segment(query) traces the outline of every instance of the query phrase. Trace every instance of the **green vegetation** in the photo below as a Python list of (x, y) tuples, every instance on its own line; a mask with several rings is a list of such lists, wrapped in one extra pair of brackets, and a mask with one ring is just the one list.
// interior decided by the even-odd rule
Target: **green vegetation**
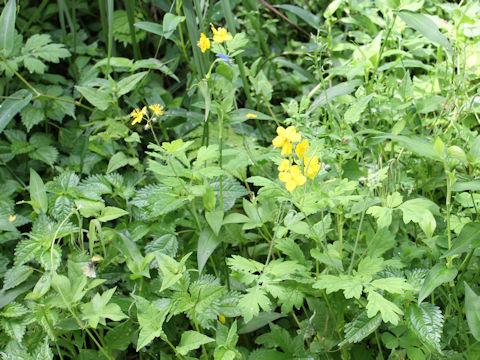
[(386, 0), (306, 1), (202, 0), (98, 0), (2, 0), (0, 24), (0, 357), (4, 360), (176, 359), (249, 360), (305, 359), (473, 360), (480, 359), (480, 99), (480, 1)]

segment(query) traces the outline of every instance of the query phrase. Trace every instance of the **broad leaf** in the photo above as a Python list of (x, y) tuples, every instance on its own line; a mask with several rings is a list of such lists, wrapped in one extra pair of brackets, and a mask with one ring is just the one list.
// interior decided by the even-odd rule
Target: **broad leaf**
[(428, 17), (426, 15), (415, 13), (408, 11), (401, 11), (396, 13), (405, 23), (418, 31), (428, 39), (435, 43), (444, 47), (452, 56), (455, 52), (447, 38), (440, 31), (436, 24)]
[(7, 98), (0, 106), (0, 135), (5, 128), (14, 117), (18, 113), (29, 103), (32, 97), (32, 93), (26, 90), (19, 90)]
[(429, 303), (422, 303), (420, 304), (411, 304), (406, 311), (405, 317), (408, 328), (414, 332), (418, 338), (432, 350), (439, 352), (441, 352), (440, 343), (443, 325), (443, 316), (439, 307)]
[(343, 341), (339, 345), (340, 347), (348, 343), (357, 343), (361, 341), (376, 330), (380, 326), (382, 317), (378, 314), (371, 318), (368, 317), (365, 311), (355, 317), (353, 321), (345, 325), (345, 336)]
[(389, 322), (393, 324), (393, 325), (397, 325), (400, 320), (399, 315), (403, 315), (403, 311), (396, 305), (390, 301), (386, 299), (378, 293), (374, 291), (370, 291), (367, 298), (368, 302), (366, 306), (367, 312), (368, 317), (374, 317), (379, 311), (384, 322)]
[(165, 306), (160, 310), (150, 302), (144, 298), (139, 296), (134, 296), (137, 308), (137, 316), (140, 326), (140, 331), (137, 344), (137, 352), (145, 346), (149, 344), (154, 338), (159, 337), (162, 333), (162, 326), (168, 311), (169, 307)]
[(430, 269), (419, 293), (418, 298), (418, 302), (419, 304), (435, 290), (439, 286), (444, 283), (452, 281), (456, 276), (458, 272), (456, 268), (448, 268), (442, 263), (438, 263)]
[(459, 235), (453, 242), (451, 249), (446, 252), (442, 257), (443, 258), (449, 257), (455, 255), (460, 255), (466, 252), (469, 252), (479, 247), (480, 245), (480, 223), (476, 222), (472, 222), (465, 225), (462, 229)]
[(199, 273), (201, 273), (208, 259), (216, 248), (221, 242), (221, 240), (209, 227), (205, 227), (201, 233), (198, 241), (197, 260)]
[(214, 339), (195, 331), (190, 330), (182, 333), (180, 344), (176, 348), (177, 352), (182, 355), (186, 355), (189, 351), (194, 350), (205, 344), (215, 341)]
[(46, 213), (48, 209), (48, 200), (44, 184), (41, 178), (35, 170), (32, 167), (30, 170), (30, 195), (33, 202), (35, 210), (38, 214), (40, 209), (42, 213)]
[(480, 341), (480, 296), (475, 293), (469, 286), (466, 282), (464, 282), (465, 288), (465, 308), (467, 320), (468, 325), (473, 336), (477, 341)]
[(109, 303), (112, 296), (115, 291), (116, 287), (115, 287), (106, 291), (101, 295), (98, 293), (93, 297), (91, 301), (81, 306), (82, 312), (82, 319), (87, 320), (91, 327), (96, 328), (99, 322), (102, 326), (106, 324), (105, 320), (108, 318), (114, 321), (118, 321), (128, 317), (123, 313), (118, 305), (113, 303)]
[(8, 57), (13, 50), (15, 33), (16, 10), (16, 0), (9, 0), (5, 6), (0, 17), (0, 51), (2, 52), (4, 57)]

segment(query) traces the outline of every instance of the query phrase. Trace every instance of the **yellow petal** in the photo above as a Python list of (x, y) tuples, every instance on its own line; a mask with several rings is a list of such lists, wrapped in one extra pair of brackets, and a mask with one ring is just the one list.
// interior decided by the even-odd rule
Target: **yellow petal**
[(292, 180), (293, 181), (288, 181), (286, 184), (286, 189), (290, 192), (292, 192), (296, 187), (297, 186), (295, 182)]
[(292, 153), (293, 147), (291, 143), (287, 141), (284, 141), (284, 143), (282, 147), (281, 155), (290, 155)]
[(282, 147), (285, 141), (286, 140), (282, 137), (278, 136), (277, 137), (273, 139), (272, 143), (275, 149), (276, 148)]
[(279, 176), (279, 180), (286, 183), (287, 182), (291, 181), (292, 179), (291, 175), (289, 174), (291, 173), (285, 172), (280, 172), (278, 178)]
[(282, 161), (280, 165), (279, 167), (278, 165), (278, 170), (281, 171), (288, 171), (290, 165), (290, 161), (287, 159), (282, 159)]

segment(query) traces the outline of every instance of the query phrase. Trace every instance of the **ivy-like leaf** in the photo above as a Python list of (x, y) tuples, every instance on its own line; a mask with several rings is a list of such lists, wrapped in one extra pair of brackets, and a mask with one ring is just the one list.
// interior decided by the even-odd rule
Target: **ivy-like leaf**
[(137, 308), (137, 315), (140, 326), (140, 331), (137, 344), (137, 352), (145, 346), (149, 344), (154, 338), (159, 337), (162, 333), (162, 326), (169, 309), (168, 306), (160, 310), (150, 302), (144, 298), (139, 296), (134, 296)]
[(406, 311), (405, 317), (408, 328), (413, 331), (420, 340), (432, 350), (441, 353), (440, 341), (442, 333), (443, 323), (443, 316), (439, 307), (433, 304), (427, 303), (418, 304), (411, 304)]
[(264, 289), (257, 285), (241, 298), (238, 305), (241, 311), (244, 318), (245, 322), (249, 322), (253, 317), (259, 314), (260, 307), (267, 312), (271, 310), (271, 303)]
[(112, 296), (115, 291), (116, 287), (105, 291), (101, 296), (98, 292), (90, 302), (82, 305), (82, 319), (88, 320), (90, 327), (96, 328), (99, 322), (102, 326), (106, 324), (105, 320), (108, 318), (115, 321), (118, 321), (128, 317), (121, 310), (119, 305), (115, 304), (109, 302)]

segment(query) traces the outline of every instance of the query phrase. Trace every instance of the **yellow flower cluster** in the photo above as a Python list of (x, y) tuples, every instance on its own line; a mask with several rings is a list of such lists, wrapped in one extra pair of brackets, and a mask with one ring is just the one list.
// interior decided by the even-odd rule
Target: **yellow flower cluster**
[[(220, 28), (215, 28), (213, 24), (210, 24), (212, 33), (213, 33), (213, 40), (215, 43), (219, 43), (219, 44), (225, 41), (233, 39), (233, 38), (228, 32), (225, 28), (219, 27)], [(205, 53), (206, 49), (210, 49), (211, 44), (210, 41), (204, 33), (202, 33), (201, 32), (199, 41), (197, 42), (197, 46), (200, 47), (202, 53)]]
[[(141, 122), (148, 112), (146, 106), (144, 106), (141, 110), (137, 108), (130, 113), (130, 117), (134, 118), (131, 124), (134, 125)], [(149, 109), (153, 112), (154, 116), (160, 116), (164, 114), (163, 109), (165, 108), (161, 105), (159, 104), (149, 105)]]
[(272, 141), (274, 148), (282, 148), (281, 155), (291, 155), (293, 151), (293, 143), (298, 143), (295, 147), (295, 152), (300, 160), (303, 160), (303, 174), (300, 166), (296, 164), (292, 164), (292, 160), (284, 158), (278, 168), (280, 181), (284, 182), (287, 190), (291, 192), (298, 186), (304, 185), (306, 181), (305, 174), (312, 180), (321, 168), (317, 156), (310, 157), (306, 157), (305, 154), (309, 147), (308, 139), (301, 140), (301, 134), (297, 132), (294, 126), (290, 126), (285, 129), (281, 125), (277, 129), (278, 136), (273, 139)]

